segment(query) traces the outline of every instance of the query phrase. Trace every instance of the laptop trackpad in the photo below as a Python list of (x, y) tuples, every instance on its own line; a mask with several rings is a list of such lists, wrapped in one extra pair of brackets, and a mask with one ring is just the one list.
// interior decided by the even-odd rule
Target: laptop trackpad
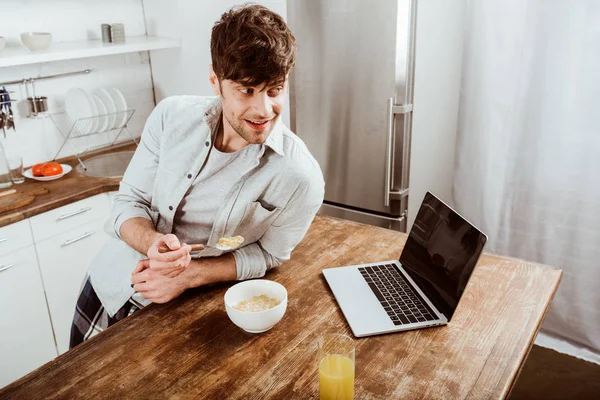
[(357, 267), (342, 267), (322, 270), (324, 275), (355, 336), (362, 336), (378, 332), (384, 332), (396, 328), (372, 291), (359, 272)]

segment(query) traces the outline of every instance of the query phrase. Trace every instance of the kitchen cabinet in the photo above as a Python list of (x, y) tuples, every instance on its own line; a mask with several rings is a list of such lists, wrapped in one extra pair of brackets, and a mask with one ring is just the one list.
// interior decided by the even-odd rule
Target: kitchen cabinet
[(28, 220), (23, 220), (0, 228), (0, 256), (2, 255), (9, 254), (23, 247), (29, 246), (33, 244), (33, 239), (30, 226)]
[[(0, 257), (0, 388), (37, 368), (57, 356), (51, 324), (34, 247), (30, 245)], [(29, 230), (28, 221), (22, 221), (7, 227), (15, 227), (25, 226)]]
[(99, 250), (110, 239), (103, 229), (116, 192), (96, 195), (0, 228), (0, 388), (23, 376), (68, 350), (71, 324), (81, 286), (93, 259)]
[(52, 319), (59, 354), (63, 353), (69, 349), (70, 330), (77, 300), (81, 287), (91, 263), (99, 250), (108, 240), (108, 235), (102, 230), (108, 214), (103, 217), (52, 237), (36, 244), (36, 248), (40, 261), (40, 268), (46, 291), (50, 313)]

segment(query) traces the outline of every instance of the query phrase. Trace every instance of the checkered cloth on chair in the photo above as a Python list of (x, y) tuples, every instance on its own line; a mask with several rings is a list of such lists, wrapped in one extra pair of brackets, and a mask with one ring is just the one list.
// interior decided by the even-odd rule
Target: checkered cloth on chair
[(110, 317), (97, 296), (92, 286), (89, 276), (88, 276), (79, 295), (73, 320), (71, 329), (70, 344), (70, 348), (72, 348), (140, 309), (144, 306), (132, 298), (122, 307), (117, 312), (113, 317)]

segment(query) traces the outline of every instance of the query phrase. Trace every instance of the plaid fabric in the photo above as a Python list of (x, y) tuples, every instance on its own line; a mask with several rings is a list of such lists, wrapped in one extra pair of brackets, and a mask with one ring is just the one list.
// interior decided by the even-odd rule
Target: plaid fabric
[(124, 306), (120, 308), (114, 316), (110, 317), (97, 296), (92, 286), (89, 276), (88, 276), (79, 295), (73, 320), (71, 329), (70, 342), (70, 348), (72, 348), (140, 309), (144, 306), (131, 297)]

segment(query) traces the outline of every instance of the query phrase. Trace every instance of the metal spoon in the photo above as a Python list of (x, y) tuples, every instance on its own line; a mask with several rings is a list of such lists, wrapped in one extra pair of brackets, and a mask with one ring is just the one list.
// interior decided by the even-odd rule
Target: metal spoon
[[(240, 246), (244, 242), (244, 238), (240, 236), (233, 237), (235, 238), (229, 237), (224, 237), (220, 238), (217, 244), (214, 248), (223, 251), (227, 251), (232, 250)], [(207, 247), (213, 247), (211, 246), (206, 246), (202, 244), (187, 244), (191, 247), (191, 251), (194, 252), (203, 250)], [(160, 253), (163, 253), (171, 251), (167, 246), (162, 246), (158, 249)], [(232, 239), (236, 239), (234, 242), (236, 246), (229, 246), (222, 243), (224, 241), (231, 241)]]

